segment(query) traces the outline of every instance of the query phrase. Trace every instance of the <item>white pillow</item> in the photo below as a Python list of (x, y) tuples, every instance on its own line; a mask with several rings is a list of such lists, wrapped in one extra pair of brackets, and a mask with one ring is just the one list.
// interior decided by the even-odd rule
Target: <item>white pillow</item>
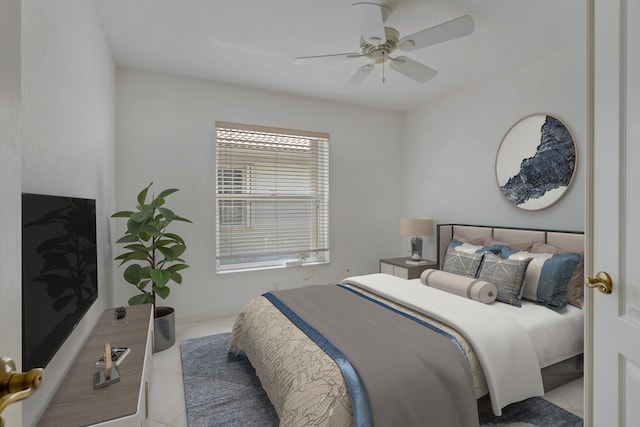
[(454, 249), (460, 252), (466, 253), (469, 254), (474, 254), (480, 251), (485, 248), (483, 246), (479, 246), (468, 243), (461, 243), (461, 244), (454, 247)]
[(533, 301), (537, 301), (538, 297), (537, 293), (538, 289), (538, 285), (544, 264), (547, 259), (551, 258), (553, 254), (542, 253), (536, 254), (522, 251), (513, 254), (508, 257), (509, 259), (522, 260), (529, 258), (533, 258), (526, 268), (521, 297)]

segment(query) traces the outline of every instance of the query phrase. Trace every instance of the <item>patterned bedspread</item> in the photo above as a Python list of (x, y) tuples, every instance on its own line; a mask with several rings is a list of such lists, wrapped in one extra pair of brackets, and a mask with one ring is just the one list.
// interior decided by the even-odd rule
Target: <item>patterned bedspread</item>
[[(233, 352), (243, 351), (251, 362), (279, 416), (281, 426), (353, 426), (352, 405), (348, 390), (340, 369), (332, 359), (264, 297), (258, 297), (250, 302), (237, 319), (234, 325), (228, 349)], [(467, 355), (473, 377), (476, 399), (488, 393), (487, 383), (476, 354), (467, 340), (458, 332), (444, 324), (412, 310), (357, 287), (359, 292), (436, 326), (454, 336), (462, 346)]]

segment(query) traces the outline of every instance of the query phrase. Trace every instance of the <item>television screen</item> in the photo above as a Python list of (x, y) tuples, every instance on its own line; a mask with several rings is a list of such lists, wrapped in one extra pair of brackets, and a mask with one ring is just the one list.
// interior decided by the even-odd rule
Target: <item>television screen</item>
[(95, 200), (89, 199), (22, 193), (22, 299), (23, 371), (36, 367), (45, 367), (98, 296)]

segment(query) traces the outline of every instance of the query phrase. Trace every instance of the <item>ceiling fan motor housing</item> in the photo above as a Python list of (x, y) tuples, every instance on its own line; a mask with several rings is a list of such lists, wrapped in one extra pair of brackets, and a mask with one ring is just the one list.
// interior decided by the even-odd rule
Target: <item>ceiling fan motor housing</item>
[(375, 45), (368, 43), (361, 38), (360, 53), (370, 58), (375, 64), (380, 64), (389, 58), (389, 54), (395, 50), (399, 39), (399, 32), (393, 28), (385, 27), (386, 42), (379, 45)]

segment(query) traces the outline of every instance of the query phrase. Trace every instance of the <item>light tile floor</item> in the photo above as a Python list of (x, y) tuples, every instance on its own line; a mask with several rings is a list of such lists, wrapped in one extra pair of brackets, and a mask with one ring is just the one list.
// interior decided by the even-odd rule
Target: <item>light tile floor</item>
[[(180, 322), (176, 323), (176, 343), (171, 348), (153, 355), (153, 366), (148, 425), (150, 427), (187, 427), (179, 342), (183, 340), (225, 332), (230, 332), (236, 316), (213, 319), (205, 319), (196, 321)], [(548, 400), (579, 416), (583, 417), (583, 382), (581, 377), (544, 395)]]
[(583, 418), (584, 416), (584, 389), (583, 378), (581, 377), (575, 380), (548, 392), (544, 397), (546, 399), (558, 406), (559, 406)]

